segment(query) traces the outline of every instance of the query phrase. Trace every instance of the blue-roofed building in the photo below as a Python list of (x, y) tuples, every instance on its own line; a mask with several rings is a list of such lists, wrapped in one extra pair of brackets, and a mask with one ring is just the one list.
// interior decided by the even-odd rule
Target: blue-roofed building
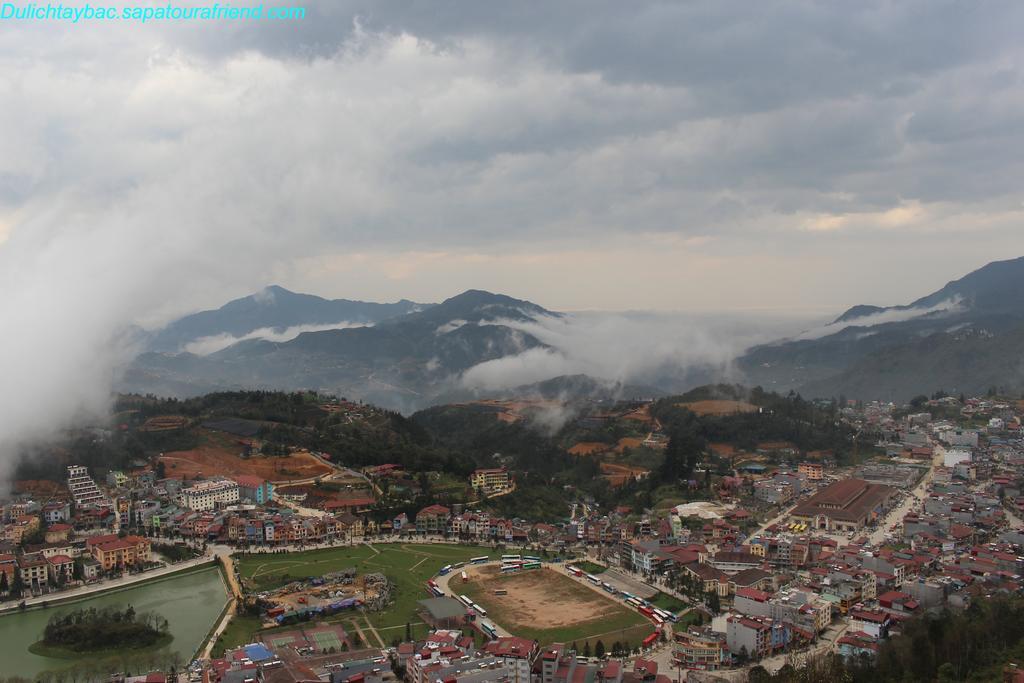
[(242, 648), (250, 660), (257, 663), (265, 661), (274, 658), (275, 656), (265, 645), (258, 643), (246, 645)]

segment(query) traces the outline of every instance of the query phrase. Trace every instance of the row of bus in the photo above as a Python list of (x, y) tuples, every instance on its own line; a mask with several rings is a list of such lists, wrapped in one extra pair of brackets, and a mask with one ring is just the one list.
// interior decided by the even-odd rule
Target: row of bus
[(439, 588), (438, 584), (433, 580), (428, 580), (427, 585), (428, 591), (435, 597), (442, 597), (446, 595), (443, 590)]
[(502, 574), (516, 572), (523, 570), (540, 569), (542, 567), (540, 558), (532, 556), (510, 555), (503, 555), (501, 561), (501, 570)]
[(484, 556), (483, 557), (473, 558), (466, 562), (461, 562), (445, 565), (438, 571), (438, 575), (442, 576), (446, 575), (454, 570), (461, 569), (466, 566), (466, 563), (479, 564), (487, 561), (488, 557)]
[(613, 595), (619, 595), (625, 602), (650, 618), (660, 627), (667, 621), (677, 622), (678, 618), (674, 613), (657, 607), (645, 600), (626, 591), (620, 591), (610, 584), (602, 581), (596, 576), (584, 572), (575, 566), (570, 565), (566, 567), (568, 573), (580, 578), (584, 578), (596, 586), (600, 586), (604, 590)]
[(472, 601), (469, 597), (463, 594), (458, 596), (458, 598), (461, 602), (481, 616), (486, 617), (487, 613), (485, 609), (481, 606)]

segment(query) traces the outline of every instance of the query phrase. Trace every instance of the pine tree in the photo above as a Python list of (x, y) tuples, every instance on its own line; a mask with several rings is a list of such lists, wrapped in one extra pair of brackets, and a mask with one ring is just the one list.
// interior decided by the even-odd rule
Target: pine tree
[(598, 640), (595, 647), (595, 656), (600, 659), (604, 658), (605, 652), (605, 647), (602, 641)]

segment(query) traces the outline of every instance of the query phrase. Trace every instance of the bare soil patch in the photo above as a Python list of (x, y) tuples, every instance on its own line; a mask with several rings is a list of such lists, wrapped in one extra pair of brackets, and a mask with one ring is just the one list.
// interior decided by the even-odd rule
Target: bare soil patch
[(746, 402), (731, 400), (702, 400), (704, 401), (686, 402), (677, 404), (678, 406), (686, 408), (697, 414), (702, 416), (709, 415), (726, 415), (740, 413), (756, 412), (759, 408), (752, 404)]
[[(549, 569), (531, 570), (503, 577), (496, 566), (469, 570), (470, 581), (477, 584), (481, 590), (476, 599), (492, 612), (496, 621), (513, 632), (518, 628), (546, 629), (566, 627), (600, 619), (618, 614), (621, 608), (595, 591)], [(494, 595), (494, 589), (505, 589), (508, 595)]]
[(613, 447), (609, 444), (601, 442), (578, 442), (568, 449), (568, 454), (576, 456), (587, 456), (602, 453)]
[(202, 446), (197, 449), (169, 452), (159, 458), (165, 464), (165, 472), (168, 477), (182, 479), (192, 479), (197, 477), (247, 475), (254, 475), (273, 482), (296, 481), (329, 474), (332, 470), (307, 452), (296, 452), (284, 457), (272, 456), (255, 456), (248, 458), (241, 458), (234, 450), (213, 446)]

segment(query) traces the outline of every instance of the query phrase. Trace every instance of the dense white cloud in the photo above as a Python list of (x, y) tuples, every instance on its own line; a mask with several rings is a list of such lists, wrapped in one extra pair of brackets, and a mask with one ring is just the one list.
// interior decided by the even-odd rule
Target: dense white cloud
[(483, 362), (465, 371), (460, 378), (461, 385), (471, 389), (488, 390), (512, 388), (558, 376), (583, 374), (616, 382), (657, 384), (689, 368), (714, 368), (729, 378), (733, 360), (749, 347), (778, 338), (806, 320), (788, 315), (744, 315), (620, 313), (571, 313), (560, 317), (542, 317), (529, 321), (501, 320), (483, 324), (502, 324), (532, 335), (548, 347), (531, 349), (520, 354)]
[(291, 340), (306, 332), (311, 332), (367, 326), (363, 324), (342, 321), (337, 323), (310, 325), (298, 325), (281, 329), (269, 327), (255, 329), (243, 335), (221, 334), (201, 337), (190, 342), (185, 345), (183, 351), (202, 356), (209, 355), (239, 342), (253, 340), (262, 340), (276, 342), (283, 342)]

